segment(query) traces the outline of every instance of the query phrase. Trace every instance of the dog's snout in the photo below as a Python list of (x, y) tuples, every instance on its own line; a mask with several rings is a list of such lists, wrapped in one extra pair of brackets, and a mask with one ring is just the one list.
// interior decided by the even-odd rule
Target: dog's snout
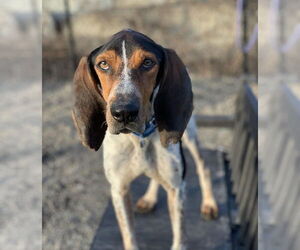
[(123, 122), (125, 124), (132, 122), (137, 118), (139, 112), (139, 108), (137, 105), (133, 104), (128, 104), (124, 105), (112, 105), (110, 110), (112, 115), (115, 120), (119, 122)]

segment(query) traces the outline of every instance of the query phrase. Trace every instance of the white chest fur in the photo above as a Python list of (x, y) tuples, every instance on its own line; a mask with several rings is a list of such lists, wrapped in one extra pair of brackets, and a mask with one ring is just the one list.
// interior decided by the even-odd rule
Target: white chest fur
[[(179, 144), (172, 145), (167, 148), (163, 148), (161, 145), (158, 132), (156, 132), (146, 138), (141, 140), (139, 137), (129, 134), (124, 134), (114, 135), (107, 133), (103, 144), (104, 150), (103, 149), (104, 159), (104, 166), (107, 178), (110, 182), (114, 182), (114, 179), (130, 181), (134, 179), (141, 174), (145, 174), (149, 176), (156, 175), (161, 175), (165, 176), (172, 175), (176, 172), (182, 172), (182, 167), (180, 153)], [(170, 181), (174, 177), (169, 176)]]

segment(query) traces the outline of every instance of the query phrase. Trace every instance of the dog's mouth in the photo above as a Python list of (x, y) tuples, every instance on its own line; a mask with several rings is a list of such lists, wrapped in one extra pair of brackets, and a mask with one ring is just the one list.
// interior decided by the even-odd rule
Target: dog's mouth
[(143, 133), (143, 132), (145, 129), (145, 125), (142, 125), (142, 126), (135, 123), (131, 123), (133, 124), (123, 125), (117, 124), (120, 126), (114, 125), (116, 126), (109, 127), (110, 133), (115, 134), (122, 134), (139, 133)]
[(124, 128), (120, 130), (120, 133), (128, 134), (132, 132), (131, 130), (127, 128)]

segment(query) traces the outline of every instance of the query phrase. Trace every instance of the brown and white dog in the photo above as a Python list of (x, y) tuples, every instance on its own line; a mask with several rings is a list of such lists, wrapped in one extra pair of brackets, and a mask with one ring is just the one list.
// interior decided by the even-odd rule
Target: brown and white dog
[(195, 160), (203, 195), (201, 210), (206, 217), (213, 218), (217, 216), (218, 209), (212, 191), (209, 170), (205, 168), (198, 149), (197, 128), (192, 116), (193, 104), (193, 97), (190, 79), (186, 68), (174, 50), (164, 48), (146, 36), (133, 30), (123, 30), (112, 37), (110, 41), (91, 52), (89, 56), (82, 58), (76, 71), (74, 79), (75, 89), (75, 102), (72, 115), (83, 145), (96, 150), (103, 144), (104, 164), (106, 176), (111, 185), (112, 199), (122, 236), (125, 250), (138, 249), (133, 227), (132, 211), (130, 203), (129, 188), (130, 184), (134, 179), (143, 174), (151, 179), (149, 186), (144, 196), (140, 198), (136, 205), (136, 209), (141, 212), (148, 212), (152, 210), (157, 200), (157, 193), (160, 184), (167, 191), (169, 211), (171, 217), (173, 237), (172, 250), (181, 250), (186, 249), (183, 214), (184, 162), (181, 152), (181, 138), (186, 144)]

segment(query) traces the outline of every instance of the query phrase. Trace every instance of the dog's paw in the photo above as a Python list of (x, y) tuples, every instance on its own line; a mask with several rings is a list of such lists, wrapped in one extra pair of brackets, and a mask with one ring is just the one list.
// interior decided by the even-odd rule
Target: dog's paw
[(209, 201), (204, 201), (201, 207), (201, 213), (203, 218), (207, 220), (209, 220), (216, 219), (218, 216), (218, 208), (216, 202), (213, 200), (207, 200)]
[(148, 213), (154, 210), (155, 204), (155, 202), (146, 200), (144, 198), (140, 198), (137, 202), (135, 207), (135, 211), (139, 213)]

